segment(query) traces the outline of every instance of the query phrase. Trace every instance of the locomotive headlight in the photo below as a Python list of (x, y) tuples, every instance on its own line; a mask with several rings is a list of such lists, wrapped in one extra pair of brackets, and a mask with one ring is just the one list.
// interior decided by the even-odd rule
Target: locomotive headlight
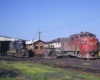
[(87, 42), (86, 41), (82, 41), (81, 44), (86, 44)]
[(92, 40), (94, 38), (91, 37), (90, 39)]

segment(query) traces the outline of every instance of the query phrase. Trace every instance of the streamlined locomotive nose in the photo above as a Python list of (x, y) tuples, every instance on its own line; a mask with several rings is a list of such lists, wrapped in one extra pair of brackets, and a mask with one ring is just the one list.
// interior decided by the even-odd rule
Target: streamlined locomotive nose
[(93, 58), (97, 57), (99, 50), (98, 42), (97, 38), (93, 37), (88, 37), (82, 40), (84, 41), (81, 42), (81, 46), (83, 51), (82, 51), (84, 55), (85, 58)]

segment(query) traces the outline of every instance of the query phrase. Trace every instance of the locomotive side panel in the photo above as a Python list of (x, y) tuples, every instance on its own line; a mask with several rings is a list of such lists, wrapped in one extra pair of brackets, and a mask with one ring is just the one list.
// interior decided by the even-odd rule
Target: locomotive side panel
[(74, 36), (69, 38), (69, 39), (68, 43), (67, 41), (69, 49), (68, 51), (72, 52), (79, 51), (80, 51), (78, 38), (78, 34), (76, 37), (76, 35)]
[(78, 53), (80, 50), (79, 43), (80, 45), (79, 36), (78, 34), (76, 37), (75, 35), (75, 51)]
[(70, 50), (69, 42), (69, 38), (65, 38), (61, 40), (61, 51), (66, 51), (66, 52)]
[(70, 51), (73, 51), (71, 52), (75, 51), (75, 39), (76, 38), (72, 37), (71, 36), (69, 44), (70, 48)]

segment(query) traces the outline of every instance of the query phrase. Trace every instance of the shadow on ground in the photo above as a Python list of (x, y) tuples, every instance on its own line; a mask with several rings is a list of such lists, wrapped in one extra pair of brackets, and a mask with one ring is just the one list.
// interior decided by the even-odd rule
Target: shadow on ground
[(15, 77), (19, 76), (18, 75), (17, 73), (11, 70), (10, 71), (6, 70), (2, 70), (0, 73), (0, 78), (3, 77), (8, 76), (12, 78)]

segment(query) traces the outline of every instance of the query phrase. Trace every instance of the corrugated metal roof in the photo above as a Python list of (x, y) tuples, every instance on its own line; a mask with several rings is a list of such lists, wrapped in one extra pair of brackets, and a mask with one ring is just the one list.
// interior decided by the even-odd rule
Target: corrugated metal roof
[(4, 36), (0, 36), (0, 41), (12, 41), (17, 40), (21, 40), (21, 39), (10, 37)]

